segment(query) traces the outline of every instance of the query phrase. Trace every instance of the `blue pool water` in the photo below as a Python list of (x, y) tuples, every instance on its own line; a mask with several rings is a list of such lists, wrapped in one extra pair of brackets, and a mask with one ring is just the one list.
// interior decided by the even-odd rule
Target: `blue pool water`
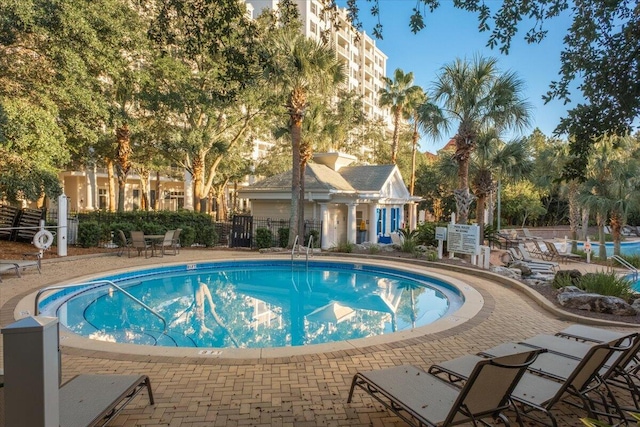
[[(626, 255), (640, 255), (640, 241), (634, 241), (630, 242), (621, 242), (621, 254)], [(614, 243), (610, 242), (605, 243), (607, 256), (613, 255), (613, 244)], [(592, 246), (592, 252), (593, 256), (597, 256), (599, 252), (599, 244), (597, 243), (591, 242)], [(578, 243), (578, 250), (583, 250), (583, 246), (582, 243)]]
[(253, 348), (296, 346), (368, 337), (423, 326), (457, 310), (464, 302), (460, 292), (453, 286), (423, 274), (364, 264), (313, 261), (308, 263), (274, 260), (262, 261), (231, 261), (170, 266), (116, 274), (99, 279), (116, 283), (156, 312), (158, 316), (112, 286), (92, 286), (61, 291), (43, 300), (40, 305), (44, 314), (57, 315), (62, 325), (75, 333), (102, 341), (178, 347)]

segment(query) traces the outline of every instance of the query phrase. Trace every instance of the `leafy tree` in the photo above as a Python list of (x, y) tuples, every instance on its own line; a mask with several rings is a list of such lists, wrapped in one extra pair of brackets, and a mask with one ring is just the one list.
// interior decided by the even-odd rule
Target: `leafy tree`
[(523, 82), (512, 72), (501, 73), (497, 67), (497, 59), (477, 57), (472, 61), (458, 59), (443, 67), (434, 85), (433, 92), (434, 101), (442, 103), (445, 119), (439, 123), (435, 133), (441, 134), (449, 129), (453, 122), (459, 123), (455, 137), (456, 150), (453, 156), (458, 165), (458, 189), (454, 191), (458, 215), (457, 222), (464, 224), (468, 221), (469, 207), (474, 198), (469, 192), (469, 158), (476, 147), (478, 135), (490, 128), (494, 128), (498, 134), (509, 128), (521, 129), (528, 124), (529, 114), (529, 105), (522, 99)]
[(523, 227), (529, 219), (533, 220), (544, 214), (545, 210), (541, 202), (541, 195), (539, 190), (529, 180), (522, 180), (515, 183), (505, 185), (502, 194), (502, 215), (507, 218), (509, 224), (519, 224)]
[[(490, 32), (487, 45), (508, 55), (513, 37), (521, 30), (527, 43), (540, 43), (547, 34), (544, 24), (561, 15), (571, 15), (572, 22), (564, 39), (564, 48), (560, 55), (561, 62), (560, 79), (550, 83), (550, 90), (542, 97), (547, 101), (556, 98), (569, 102), (571, 95), (569, 88), (579, 75), (582, 80), (577, 87), (586, 101), (570, 110), (567, 117), (562, 119), (557, 130), (575, 136), (571, 143), (571, 155), (575, 156), (565, 170), (567, 178), (582, 178), (591, 146), (596, 138), (612, 132), (621, 135), (629, 132), (640, 114), (640, 56), (637, 51), (640, 44), (640, 17), (637, 2), (622, 0), (603, 1), (597, 0), (517, 0), (493, 3), (480, 0), (454, 0), (453, 4), (456, 8), (474, 13), (478, 16), (478, 27), (480, 32)], [(418, 32), (428, 24), (427, 15), (435, 11), (440, 5), (439, 0), (418, 0), (409, 21), (412, 32)], [(358, 0), (347, 0), (349, 15), (357, 29), (361, 27), (358, 17)], [(379, 0), (371, 0), (373, 4), (370, 9), (372, 15), (380, 16)], [(374, 36), (382, 37), (382, 25), (379, 21), (373, 31)], [(324, 0), (329, 4), (334, 4), (336, 0)]]
[(398, 68), (394, 73), (393, 79), (385, 76), (382, 78), (385, 83), (385, 87), (379, 90), (379, 105), (382, 107), (390, 107), (394, 122), (394, 128), (391, 152), (391, 164), (397, 164), (397, 154), (399, 145), (400, 120), (403, 118), (405, 109), (410, 108), (409, 105), (416, 102), (416, 98), (422, 90), (419, 86), (413, 85), (413, 73), (411, 72), (405, 74), (403, 70)]

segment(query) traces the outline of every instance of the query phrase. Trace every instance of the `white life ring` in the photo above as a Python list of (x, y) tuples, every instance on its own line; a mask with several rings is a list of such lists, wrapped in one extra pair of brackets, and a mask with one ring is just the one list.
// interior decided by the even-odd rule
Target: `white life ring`
[(52, 233), (46, 230), (40, 230), (34, 235), (33, 242), (34, 246), (39, 249), (44, 250), (48, 249), (52, 245), (54, 237)]

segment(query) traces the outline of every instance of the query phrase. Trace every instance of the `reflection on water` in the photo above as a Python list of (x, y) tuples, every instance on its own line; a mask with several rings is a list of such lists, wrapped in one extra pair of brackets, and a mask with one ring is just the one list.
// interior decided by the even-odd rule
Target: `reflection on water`
[(261, 348), (322, 343), (367, 337), (426, 325), (441, 317), (449, 309), (449, 299), (438, 289), (410, 279), (359, 271), (329, 271), (283, 267), (267, 269), (218, 270), (152, 278), (130, 286), (126, 289), (166, 319), (167, 331), (157, 317), (119, 292), (100, 289), (85, 293), (71, 300), (58, 311), (61, 322), (77, 333), (109, 341), (168, 346)]

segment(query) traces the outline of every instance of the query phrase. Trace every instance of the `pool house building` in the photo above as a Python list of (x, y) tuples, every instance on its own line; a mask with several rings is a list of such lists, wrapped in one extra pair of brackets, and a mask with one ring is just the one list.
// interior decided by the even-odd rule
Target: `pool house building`
[[(336, 152), (314, 154), (313, 161), (306, 166), (304, 196), (304, 220), (322, 221), (321, 242), (322, 249), (328, 249), (343, 243), (391, 243), (391, 234), (406, 225), (415, 226), (406, 220), (407, 212), (416, 212), (417, 202), (422, 198), (411, 196), (403, 180), (399, 170), (396, 165), (373, 165), (349, 166), (357, 159), (353, 156)], [(262, 180), (239, 190), (240, 197), (250, 200), (251, 213), (254, 217), (267, 218), (274, 220), (288, 220), (290, 216), (292, 171), (288, 171)]]

